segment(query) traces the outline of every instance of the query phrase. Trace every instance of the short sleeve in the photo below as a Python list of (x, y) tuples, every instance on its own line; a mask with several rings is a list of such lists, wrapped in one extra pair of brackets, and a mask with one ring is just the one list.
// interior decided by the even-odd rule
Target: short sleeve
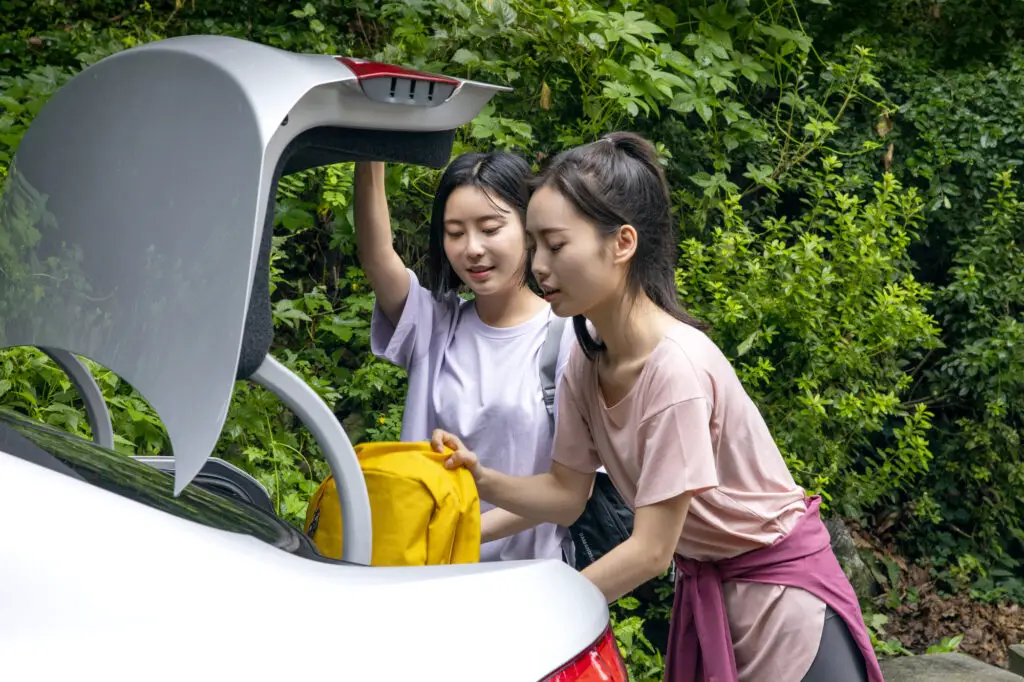
[(563, 378), (559, 385), (557, 397), (557, 412), (558, 416), (553, 445), (552, 459), (569, 468), (584, 473), (593, 473), (602, 465), (593, 442), (589, 424), (567, 376)]
[(371, 353), (407, 370), (417, 357), (427, 354), (431, 337), (438, 319), (453, 306), (449, 303), (436, 301), (430, 292), (420, 284), (415, 274), (407, 269), (410, 280), (409, 293), (397, 325), (393, 325), (375, 301), (371, 319)]
[(635, 501), (637, 507), (655, 504), (687, 492), (696, 494), (718, 486), (716, 462), (710, 431), (711, 406), (706, 398), (693, 398), (672, 404), (645, 420), (640, 427), (640, 438), (643, 448), (642, 460)]
[(562, 337), (560, 341), (558, 360), (556, 366), (556, 373), (555, 377), (556, 385), (556, 399), (554, 407), (554, 416), (557, 424), (560, 402), (559, 397), (563, 383), (562, 378), (564, 374), (575, 347), (578, 345), (576, 341), (571, 319), (570, 319), (563, 329)]

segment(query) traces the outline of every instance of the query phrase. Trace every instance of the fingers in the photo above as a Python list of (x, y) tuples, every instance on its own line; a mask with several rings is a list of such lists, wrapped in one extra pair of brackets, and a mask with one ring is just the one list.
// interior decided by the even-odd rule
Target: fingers
[(435, 429), (432, 434), (430, 442), (433, 449), (439, 452), (442, 452), (444, 448), (444, 439), (446, 432), (440, 429)]
[(477, 460), (475, 453), (464, 449), (454, 451), (452, 455), (447, 458), (446, 463), (451, 463), (452, 467), (463, 465), (469, 466), (475, 463)]
[(443, 452), (445, 445), (454, 451), (461, 450), (466, 450), (465, 446), (457, 436), (441, 429), (435, 429), (431, 438), (431, 445), (437, 452)]
[(473, 452), (463, 449), (455, 451), (451, 456), (447, 458), (444, 464), (445, 468), (450, 469), (454, 469), (460, 467), (464, 467), (474, 474), (475, 477), (479, 465), (477, 456)]
[(476, 479), (480, 473), (480, 465), (477, 455), (469, 450), (457, 436), (441, 429), (434, 429), (431, 438), (431, 448), (438, 452), (443, 452), (446, 446), (453, 452), (444, 462), (445, 468), (450, 469), (465, 467)]

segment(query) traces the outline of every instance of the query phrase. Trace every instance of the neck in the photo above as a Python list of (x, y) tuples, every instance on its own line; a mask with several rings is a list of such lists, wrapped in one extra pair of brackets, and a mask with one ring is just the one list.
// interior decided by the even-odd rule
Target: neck
[(586, 313), (586, 317), (591, 321), (600, 339), (606, 347), (605, 358), (610, 362), (616, 364), (622, 362), (646, 357), (650, 355), (671, 326), (679, 323), (675, 318), (654, 304), (644, 293), (634, 297), (625, 297), (598, 307)]
[(526, 287), (516, 287), (504, 292), (491, 294), (483, 297), (476, 297), (475, 302), (477, 315), (484, 324), (494, 327), (511, 327), (526, 321), (534, 316), (544, 305), (543, 300)]

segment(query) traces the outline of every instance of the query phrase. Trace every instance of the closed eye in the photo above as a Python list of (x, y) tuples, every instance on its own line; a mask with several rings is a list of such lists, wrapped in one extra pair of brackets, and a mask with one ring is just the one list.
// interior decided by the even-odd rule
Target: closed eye
[(549, 249), (553, 252), (557, 252), (562, 249), (565, 244), (566, 243), (562, 243), (560, 244), (554, 244), (550, 245)]

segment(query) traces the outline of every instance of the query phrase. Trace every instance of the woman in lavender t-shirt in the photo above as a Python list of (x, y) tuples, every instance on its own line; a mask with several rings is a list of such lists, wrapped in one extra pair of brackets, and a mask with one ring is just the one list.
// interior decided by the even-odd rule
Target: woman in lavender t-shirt
[[(427, 286), (422, 286), (393, 248), (382, 163), (357, 163), (355, 179), (355, 226), (359, 259), (376, 295), (372, 324), (372, 352), (408, 371), (408, 388), (401, 435), (402, 441), (424, 441), (438, 428), (459, 434), (489, 467), (510, 475), (524, 476), (546, 472), (550, 467), (553, 435), (541, 388), (540, 355), (553, 314), (549, 305), (526, 286), (529, 269), (523, 225), (528, 198), (529, 165), (516, 155), (495, 152), (464, 154), (453, 161), (444, 174), (435, 196), (430, 224)], [(545, 558), (572, 559), (572, 547), (565, 528), (550, 523), (537, 525), (483, 502), (481, 561)], [(559, 380), (574, 338), (567, 324), (555, 376)], [(471, 302), (457, 294), (464, 285), (475, 295)]]

